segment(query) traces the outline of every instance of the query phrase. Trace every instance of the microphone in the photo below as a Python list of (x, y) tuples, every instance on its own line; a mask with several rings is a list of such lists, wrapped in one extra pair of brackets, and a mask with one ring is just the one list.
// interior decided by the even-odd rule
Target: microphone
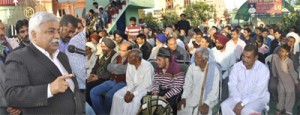
[(75, 53), (80, 54), (85, 56), (85, 50), (80, 49), (76, 47), (73, 45), (69, 45), (68, 47), (68, 51), (71, 53)]

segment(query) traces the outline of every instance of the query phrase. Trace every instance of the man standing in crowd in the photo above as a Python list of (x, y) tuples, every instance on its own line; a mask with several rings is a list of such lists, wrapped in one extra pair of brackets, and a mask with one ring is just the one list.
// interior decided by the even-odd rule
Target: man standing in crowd
[[(76, 53), (70, 53), (68, 50), (65, 52), (68, 57), (68, 58), (70, 62), (71, 70), (72, 68), (73, 72), (75, 75), (78, 82), (79, 88), (82, 95), (84, 95), (86, 87), (86, 82), (87, 74), (85, 65), (86, 61), (87, 63), (85, 55)], [(84, 31), (81, 32), (76, 35), (71, 39), (69, 45), (68, 43), (68, 48), (71, 45), (76, 47), (76, 48), (80, 49), (84, 51), (86, 50), (85, 39), (86, 41), (86, 32), (84, 28)]]
[(127, 26), (125, 30), (125, 32), (128, 36), (128, 41), (133, 42), (134, 40), (135, 42), (137, 38), (137, 34), (138, 36), (142, 30), (141, 29), (140, 25), (138, 24), (136, 24), (136, 19), (135, 17), (131, 17), (130, 20), (130, 25)]
[(57, 17), (52, 14), (44, 12), (38, 12), (29, 20), (29, 37), (32, 43), (27, 47), (13, 52), (7, 57), (5, 71), (6, 76), (5, 89), (5, 95), (8, 105), (9, 106), (22, 108), (22, 114), (83, 114), (83, 104), (80, 100), (79, 87), (76, 78), (70, 73), (72, 73), (67, 56), (59, 51), (59, 23)]
[(62, 17), (60, 21), (60, 37), (59, 50), (64, 53), (66, 52), (70, 39), (73, 37), (77, 27), (78, 27), (78, 22), (76, 18), (74, 16), (70, 15), (66, 15)]
[(181, 115), (195, 115), (199, 113), (206, 115), (208, 114), (211, 115), (212, 113), (212, 108), (218, 103), (219, 91), (219, 82), (221, 75), (221, 71), (217, 64), (213, 61), (209, 61), (209, 52), (207, 48), (203, 47), (201, 47), (195, 51), (195, 63), (189, 66), (187, 73), (185, 77), (185, 82), (183, 88), (183, 92), (181, 100), (178, 105), (178, 114)]
[(19, 46), (13, 50), (15, 50), (20, 49), (25, 47), (29, 45), (30, 43), (28, 29), (28, 20), (24, 19), (22, 20), (18, 20), (18, 22), (16, 24), (16, 30), (18, 35), (17, 36), (19, 40)]
[(225, 115), (249, 115), (255, 113), (260, 113), (267, 105), (270, 99), (270, 95), (268, 89), (268, 84), (270, 75), (269, 70), (264, 64), (257, 60), (258, 58), (258, 48), (254, 45), (248, 44), (244, 49), (242, 56), (242, 60), (234, 65), (229, 77), (229, 83), (228, 83), (230, 95), (228, 99), (227, 99), (221, 104), (222, 114)]
[(185, 14), (181, 14), (181, 16), (180, 14), (181, 20), (177, 22), (177, 24), (178, 28), (177, 28), (179, 32), (182, 28), (185, 32), (186, 33), (188, 33), (188, 30), (191, 29), (189, 21), (186, 20), (186, 15)]
[(152, 81), (154, 73), (154, 70), (152, 65), (147, 61), (143, 59), (142, 58), (142, 52), (138, 49), (134, 49), (128, 53), (128, 63), (126, 71), (126, 81), (127, 85), (121, 89), (116, 92), (113, 98), (112, 108), (110, 113), (112, 114), (110, 115), (133, 115), (137, 114), (138, 111), (141, 104), (141, 100), (144, 95), (146, 95), (146, 93), (151, 91), (152, 85)]

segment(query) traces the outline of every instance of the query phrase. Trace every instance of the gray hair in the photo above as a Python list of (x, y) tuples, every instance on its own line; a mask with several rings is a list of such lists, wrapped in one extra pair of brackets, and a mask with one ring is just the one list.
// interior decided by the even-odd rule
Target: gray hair
[(172, 28), (168, 27), (164, 30), (166, 31), (170, 34), (174, 33), (173, 32)]
[(136, 48), (131, 50), (131, 51), (135, 53), (135, 57), (139, 57), (141, 60), (143, 57), (143, 55), (141, 50)]
[(38, 12), (34, 14), (29, 21), (29, 28), (28, 26), (29, 30), (29, 37), (30, 41), (32, 41), (32, 37), (31, 33), (33, 30), (38, 31), (40, 30), (40, 25), (47, 22), (54, 21), (59, 22), (57, 17), (53, 14), (46, 12)]
[(200, 58), (205, 59), (209, 59), (209, 53), (208, 49), (204, 47), (201, 47), (197, 49), (196, 48), (195, 55), (199, 53), (203, 54), (201, 55), (202, 57)]

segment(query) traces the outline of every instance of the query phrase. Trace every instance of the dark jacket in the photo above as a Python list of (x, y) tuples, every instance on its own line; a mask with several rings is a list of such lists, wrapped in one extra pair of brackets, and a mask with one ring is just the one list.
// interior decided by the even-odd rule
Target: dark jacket
[(148, 59), (151, 54), (152, 49), (153, 47), (147, 42), (146, 42), (140, 47), (138, 48), (142, 51), (143, 55), (143, 59), (148, 60)]
[[(83, 114), (84, 106), (82, 102), (83, 98), (80, 95), (78, 84), (76, 78), (74, 77), (71, 78), (74, 83), (75, 88), (73, 93), (69, 87), (66, 92), (57, 94), (50, 98), (47, 98), (47, 92), (48, 84), (54, 81), (58, 76), (62, 76), (61, 72), (51, 60), (41, 52), (31, 43), (29, 46), (10, 53), (6, 59), (5, 68), (6, 79), (5, 86), (6, 84), (5, 93), (5, 97), (9, 106), (21, 108), (23, 114)], [(61, 63), (68, 73), (72, 73), (68, 58), (65, 53), (59, 52), (57, 58)]]

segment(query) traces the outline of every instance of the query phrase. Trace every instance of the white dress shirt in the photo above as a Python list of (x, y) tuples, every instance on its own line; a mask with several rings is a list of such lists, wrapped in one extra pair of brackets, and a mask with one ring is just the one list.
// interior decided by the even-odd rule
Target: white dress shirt
[[(185, 77), (185, 82), (183, 87), (183, 91), (182, 98), (185, 98), (187, 106), (194, 106), (198, 105), (200, 98), (201, 91), (202, 87), (203, 79), (204, 81), (204, 76), (205, 72), (200, 71), (200, 67), (195, 65), (196, 64), (191, 64), (189, 67)], [(207, 76), (210, 77), (214, 77), (213, 86), (212, 84), (212, 89), (207, 96), (207, 99), (206, 99), (202, 101), (210, 107), (212, 107), (218, 102), (219, 86), (219, 72), (217, 68), (215, 68), (214, 75), (215, 76)], [(202, 92), (205, 93), (205, 91)], [(204, 95), (203, 96), (204, 98)]]
[(128, 85), (127, 91), (133, 92), (134, 95), (136, 95), (143, 91), (148, 90), (146, 91), (151, 91), (153, 78), (154, 74), (154, 70), (152, 64), (149, 62), (143, 59), (142, 58), (140, 66), (136, 69), (136, 68), (134, 65), (128, 64), (126, 72), (126, 77), (127, 87)]
[(269, 70), (264, 64), (259, 61), (256, 60), (252, 68), (253, 69), (246, 69), (242, 61), (239, 62), (234, 65), (229, 78), (229, 83), (228, 83), (230, 95), (229, 97), (233, 98), (235, 102), (241, 102), (245, 105), (254, 101), (261, 99), (265, 100), (265, 102), (269, 102), (270, 96), (268, 89), (268, 85), (270, 74), (269, 75)]
[(246, 44), (243, 40), (242, 41), (239, 37), (238, 40), (236, 44), (234, 42), (232, 39), (227, 42), (226, 47), (230, 49), (228, 50), (234, 50), (236, 59), (240, 59), (242, 53), (244, 48), (246, 45)]
[[(59, 70), (62, 75), (64, 75), (69, 74), (58, 59), (57, 57), (59, 53), (59, 50), (56, 50), (53, 55), (53, 59), (51, 58), (49, 53), (47, 51), (33, 43), (34, 46), (47, 57), (54, 63)], [(68, 82), (70, 89), (74, 92), (75, 87), (74, 83), (71, 78), (67, 78), (66, 81), (67, 82)], [(47, 97), (49, 98), (53, 97), (53, 93), (52, 95), (50, 88), (50, 83), (48, 84), (47, 93)]]
[(226, 47), (224, 51), (222, 52), (215, 47), (211, 49), (212, 53), (212, 57), (215, 61), (221, 65), (222, 71), (226, 71), (227, 72), (223, 73), (222, 78), (224, 79), (228, 77), (229, 76), (229, 72), (232, 65), (233, 66), (236, 61), (235, 55), (233, 50), (230, 50), (230, 49)]

